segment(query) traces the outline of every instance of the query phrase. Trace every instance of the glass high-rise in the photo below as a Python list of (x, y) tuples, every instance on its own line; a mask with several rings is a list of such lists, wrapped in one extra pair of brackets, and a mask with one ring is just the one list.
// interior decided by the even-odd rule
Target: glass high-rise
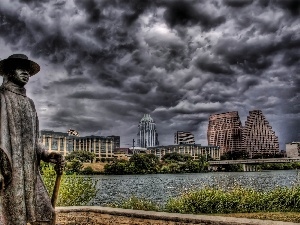
[(138, 127), (139, 130), (137, 136), (138, 142), (138, 146), (141, 147), (145, 148), (150, 147), (154, 147), (159, 145), (158, 139), (158, 135), (156, 129), (156, 125), (154, 121), (149, 114), (144, 114), (143, 118), (140, 121)]

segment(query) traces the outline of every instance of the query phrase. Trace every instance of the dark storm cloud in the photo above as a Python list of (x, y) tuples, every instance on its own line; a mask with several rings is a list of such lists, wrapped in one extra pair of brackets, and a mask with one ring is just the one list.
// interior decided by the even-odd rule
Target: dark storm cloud
[[(100, 120), (97, 118), (90, 118), (83, 115), (76, 115), (75, 117), (74, 113), (73, 111), (63, 110), (65, 111), (60, 111), (53, 116), (48, 124), (49, 127), (55, 127), (62, 126), (68, 128), (70, 124), (71, 125), (73, 126), (71, 127), (79, 131), (89, 132), (88, 133), (94, 132), (100, 129), (103, 130), (109, 129), (110, 126), (112, 121), (104, 119)], [(58, 121), (54, 124), (53, 121)], [(70, 115), (74, 115), (74, 116), (70, 116)]]
[(300, 61), (300, 53), (299, 51), (292, 50), (285, 52), (285, 53), (283, 57), (283, 63), (286, 67), (287, 66), (299, 65)]
[[(299, 58), (300, 46), (299, 25), (299, 1), (260, 0), (170, 1), (142, 1), (138, 0), (126, 1), (113, 0), (69, 1), (37, 1), (23, 0), (11, 2), (4, 0), (0, 2), (0, 44), (2, 48), (1, 58), (7, 57), (6, 52), (24, 52), (43, 65), (40, 74), (28, 89), (30, 93), (39, 93), (35, 100), (43, 128), (63, 129), (75, 128), (88, 134), (98, 131), (121, 135), (121, 140), (135, 138), (136, 134), (129, 134), (137, 125), (144, 113), (150, 113), (157, 123), (161, 144), (170, 144), (173, 133), (177, 130), (186, 130), (200, 133), (198, 143), (206, 144), (206, 124), (209, 114), (238, 110), (244, 118), (247, 111), (258, 108), (268, 115), (276, 115), (281, 118), (288, 116), (299, 120), (299, 75), (300, 71)], [(297, 136), (288, 132), (283, 136), (284, 140), (291, 140)], [(287, 125), (298, 135), (299, 131), (289, 119)]]
[(115, 94), (113, 93), (108, 93), (100, 94), (90, 91), (79, 91), (81, 92), (76, 92), (71, 94), (67, 96), (68, 98), (83, 99), (98, 99), (96, 100), (105, 99), (115, 99)]
[(82, 77), (73, 77), (71, 78), (55, 81), (50, 83), (49, 82), (49, 86), (56, 86), (69, 87), (67, 86), (71, 87), (74, 87), (78, 85), (85, 84), (83, 85), (89, 84), (92, 82), (86, 78)]
[(204, 58), (199, 58), (196, 63), (196, 66), (202, 70), (205, 71), (210, 72), (214, 74), (222, 74), (226, 75), (230, 74), (234, 74), (234, 73), (233, 69), (232, 71), (229, 65), (224, 63), (224, 61), (215, 60), (215, 59), (207, 57), (202, 57)]
[(135, 93), (140, 94), (146, 94), (151, 90), (152, 86), (146, 83), (140, 82), (133, 82), (129, 84), (127, 85), (129, 86), (125, 86), (123, 90), (127, 92)]
[(252, 4), (253, 0), (224, 0), (224, 4), (232, 7), (244, 7), (248, 5)]
[(102, 17), (100, 8), (97, 2), (93, 0), (86, 1), (76, 0), (75, 3), (78, 7), (79, 8), (84, 9), (85, 13), (86, 11), (87, 18), (87, 22), (90, 23), (98, 23), (101, 18)]
[(15, 14), (8, 13), (0, 9), (0, 28), (1, 30), (0, 35), (5, 41), (13, 46), (17, 44), (20, 40), (20, 37), (25, 37), (28, 39), (33, 41), (33, 37), (31, 33), (26, 29), (26, 24), (24, 21), (20, 21), (16, 16)]
[(243, 93), (251, 88), (260, 84), (260, 80), (254, 77), (245, 77), (244, 79), (244, 76), (240, 83), (240, 90), (241, 88), (240, 92)]
[(225, 22), (225, 20), (226, 20), (224, 16), (213, 16), (208, 14), (200, 8), (195, 8), (195, 2), (185, 1), (170, 1), (166, 6), (167, 9), (164, 14), (164, 17), (168, 24), (172, 27), (179, 25), (183, 26), (185, 25), (192, 26), (190, 25), (200, 24), (203, 28), (205, 30), (210, 29), (219, 25)]
[(274, 43), (254, 42), (250, 44), (246, 44), (242, 41), (238, 41), (234, 39), (224, 39), (217, 44), (216, 48), (216, 52), (224, 57), (225, 61), (232, 65), (233, 65), (242, 69), (247, 73), (251, 74), (255, 74), (265, 70), (272, 65), (272, 58), (270, 57), (271, 53), (276, 52), (277, 47), (272, 44)]
[(138, 19), (140, 15), (144, 13), (146, 9), (147, 9), (152, 6), (153, 1), (149, 0), (139, 1), (141, 0), (132, 0), (128, 2), (128, 4), (131, 9), (131, 11), (129, 12), (124, 12), (123, 16), (123, 20), (124, 18), (126, 24), (130, 26), (133, 23)]
[(288, 11), (294, 16), (299, 16), (300, 12), (300, 2), (297, 0), (276, 0), (273, 2), (279, 6), (284, 9)]

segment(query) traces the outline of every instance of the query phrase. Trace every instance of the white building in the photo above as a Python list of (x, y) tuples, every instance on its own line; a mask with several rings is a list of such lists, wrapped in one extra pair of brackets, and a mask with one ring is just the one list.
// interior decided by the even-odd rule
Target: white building
[(159, 144), (158, 139), (158, 135), (156, 129), (156, 125), (154, 121), (149, 114), (144, 114), (143, 118), (140, 121), (138, 126), (139, 130), (138, 134), (137, 135), (138, 143), (138, 147), (140, 147), (144, 148), (158, 146)]
[(88, 136), (82, 137), (76, 136), (72, 133), (68, 132), (69, 133), (57, 132), (50, 130), (40, 130), (40, 139), (42, 143), (49, 152), (53, 151), (58, 152), (65, 156), (73, 151), (86, 151), (94, 153), (96, 156), (96, 160), (100, 160), (102, 158), (114, 158), (114, 150), (120, 148), (120, 136), (109, 136), (105, 137), (101, 136)]
[(199, 156), (205, 156), (206, 158), (207, 159), (212, 160), (210, 159), (216, 160), (220, 160), (220, 147), (218, 146), (203, 146), (200, 144), (182, 144), (180, 145), (173, 145), (163, 146), (151, 147), (147, 148), (147, 153), (156, 155), (160, 160), (165, 154), (169, 153), (173, 153), (186, 154), (191, 155), (194, 160), (199, 158)]
[(290, 143), (287, 143), (286, 146), (286, 154), (288, 158), (295, 158), (300, 157), (300, 142), (294, 142)]

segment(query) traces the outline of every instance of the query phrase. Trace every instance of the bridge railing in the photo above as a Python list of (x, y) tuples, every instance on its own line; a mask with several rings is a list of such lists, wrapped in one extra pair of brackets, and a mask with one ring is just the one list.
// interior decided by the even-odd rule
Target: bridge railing
[(296, 158), (274, 158), (258, 159), (254, 159), (236, 160), (228, 160), (212, 161), (208, 161), (210, 165), (218, 165), (235, 164), (254, 164), (271, 163), (278, 163), (295, 162), (300, 162), (300, 157)]

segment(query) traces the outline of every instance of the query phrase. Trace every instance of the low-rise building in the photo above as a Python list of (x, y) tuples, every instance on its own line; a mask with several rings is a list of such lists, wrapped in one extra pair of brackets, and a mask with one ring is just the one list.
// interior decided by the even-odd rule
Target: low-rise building
[(128, 148), (132, 151), (133, 154), (143, 153), (146, 153), (147, 152), (147, 148), (135, 146), (136, 147), (132, 147)]
[(114, 158), (114, 153), (113, 153), (115, 149), (120, 148), (120, 136), (106, 136), (108, 137), (100, 136), (93, 136), (78, 137), (80, 136), (69, 134), (71, 133), (56, 132), (52, 130), (40, 130), (40, 139), (42, 143), (46, 148), (46, 150), (50, 151), (56, 151), (60, 153), (65, 156), (69, 153), (73, 151), (86, 151), (94, 153), (96, 156), (96, 160), (103, 158)]
[(207, 159), (220, 160), (220, 147), (218, 146), (203, 146), (200, 144), (184, 144), (180, 145), (170, 145), (166, 146), (148, 147), (147, 149), (147, 153), (156, 155), (160, 160), (165, 154), (170, 153), (188, 154), (192, 156), (193, 159), (197, 159), (200, 156), (205, 156)]
[(129, 160), (130, 158), (133, 154), (132, 150), (128, 148), (118, 148), (113, 152), (113, 156), (116, 160), (117, 159), (121, 160), (119, 159)]
[(81, 151), (79, 150), (88, 151), (94, 153), (96, 156), (96, 160), (101, 160), (101, 158), (114, 158), (114, 153), (113, 153), (115, 149), (120, 148), (120, 136), (106, 136), (108, 137), (100, 136), (95, 136), (91, 135), (93, 136), (77, 137), (73, 137), (74, 143), (74, 151)]
[(41, 130), (40, 133), (40, 140), (47, 150), (51, 152), (53, 151), (58, 152), (65, 156), (70, 152), (74, 151), (73, 150), (73, 138), (67, 133), (60, 132), (56, 132), (52, 130)]

